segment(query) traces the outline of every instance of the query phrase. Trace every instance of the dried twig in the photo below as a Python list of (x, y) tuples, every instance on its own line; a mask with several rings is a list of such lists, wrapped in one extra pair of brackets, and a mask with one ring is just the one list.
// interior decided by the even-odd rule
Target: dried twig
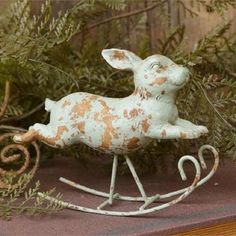
[(15, 131), (26, 132), (27, 130), (26, 129), (13, 126), (5, 125), (0, 125), (0, 130), (8, 130)]
[(6, 110), (9, 102), (10, 92), (10, 82), (8, 81), (6, 81), (5, 88), (5, 94), (2, 106), (0, 110), (0, 120), (4, 115)]
[[(119, 15), (114, 16), (109, 18), (107, 18), (96, 23), (92, 24), (83, 30), (90, 30), (99, 26), (107, 23), (112, 21), (133, 16), (146, 12), (150, 11), (159, 6), (165, 3), (166, 1), (167, 0), (162, 0), (164, 1), (158, 2), (148, 7), (133, 11)], [(78, 34), (79, 34), (85, 31), (80, 31)]]
[(229, 75), (235, 78), (236, 78), (236, 73), (230, 70), (230, 69), (225, 66), (224, 69)]
[(5, 118), (1, 120), (0, 119), (0, 124), (3, 123), (11, 122), (14, 121), (18, 121), (26, 118), (30, 116), (38, 111), (43, 107), (45, 102), (40, 103), (38, 106), (37, 106), (28, 112), (24, 114), (17, 116), (13, 117)]

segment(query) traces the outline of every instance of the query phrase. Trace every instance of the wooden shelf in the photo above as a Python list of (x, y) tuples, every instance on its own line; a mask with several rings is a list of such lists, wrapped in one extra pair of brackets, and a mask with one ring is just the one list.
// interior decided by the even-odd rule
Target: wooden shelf
[(236, 234), (236, 221), (231, 222), (222, 224), (221, 224), (210, 226), (199, 229), (194, 229), (190, 231), (177, 234), (172, 235), (174, 236), (195, 236), (199, 235), (204, 236), (215, 236), (219, 235), (230, 236), (235, 236)]

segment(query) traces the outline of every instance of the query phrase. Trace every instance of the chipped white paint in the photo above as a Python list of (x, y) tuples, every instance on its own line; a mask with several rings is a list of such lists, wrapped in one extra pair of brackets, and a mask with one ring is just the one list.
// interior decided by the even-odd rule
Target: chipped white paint
[[(165, 56), (155, 55), (149, 57), (143, 60), (131, 52), (125, 50), (113, 49), (103, 50), (102, 55), (109, 64), (118, 69), (128, 69), (133, 71), (134, 75), (135, 90), (130, 96), (123, 98), (111, 98), (80, 92), (71, 94), (63, 98), (57, 102), (46, 99), (45, 105), (45, 109), (51, 113), (50, 118), (50, 122), (48, 125), (36, 124), (30, 127), (28, 132), (22, 135), (14, 135), (15, 142), (24, 143), (39, 140), (53, 147), (58, 147), (62, 148), (66, 146), (82, 142), (95, 149), (114, 154), (113, 162), (113, 166), (109, 193), (94, 190), (67, 180), (61, 177), (61, 181), (84, 191), (100, 196), (108, 198), (95, 209), (80, 206), (57, 200), (51, 197), (45, 196), (39, 193), (40, 196), (75, 210), (99, 214), (122, 216), (130, 216), (147, 214), (173, 205), (187, 197), (193, 190), (207, 181), (215, 172), (219, 163), (219, 157), (217, 151), (212, 147), (208, 145), (202, 146), (199, 150), (199, 157), (202, 168), (206, 167), (203, 156), (203, 150), (208, 149), (212, 151), (215, 159), (215, 163), (211, 171), (205, 178), (200, 181), (200, 175), (201, 171), (199, 163), (193, 156), (184, 156), (180, 158), (178, 166), (182, 179), (185, 180), (186, 176), (183, 168), (183, 164), (186, 160), (191, 161), (194, 165), (196, 170), (196, 174), (192, 183), (189, 187), (162, 195), (156, 194), (150, 197), (148, 197), (131, 161), (127, 155), (127, 153), (138, 149), (145, 146), (152, 139), (188, 139), (197, 138), (208, 132), (207, 127), (195, 125), (187, 120), (179, 118), (177, 108), (175, 104), (176, 92), (184, 86), (189, 78), (189, 73), (188, 69), (176, 64)], [(142, 197), (123, 196), (115, 192), (115, 182), (117, 170), (117, 154), (124, 154), (125, 159)], [(111, 205), (116, 199), (131, 201), (144, 201), (138, 210), (128, 212), (103, 210), (107, 205)], [(148, 207), (157, 200), (172, 197), (179, 195), (175, 199), (158, 206)]]
[(60, 148), (82, 142), (93, 148), (98, 150), (115, 154), (124, 154), (144, 146), (153, 138), (158, 139), (174, 139), (178, 138), (189, 139), (196, 138), (208, 132), (207, 128), (203, 126), (197, 126), (186, 120), (179, 118), (177, 109), (175, 102), (176, 92), (183, 87), (189, 78), (189, 73), (188, 69), (176, 64), (167, 57), (159, 55), (153, 55), (143, 60), (133, 53), (126, 50), (112, 49), (107, 49), (102, 51), (102, 55), (107, 62), (116, 69), (128, 69), (133, 71), (134, 75), (135, 90), (130, 96), (123, 98), (113, 98), (100, 96), (82, 92), (74, 93), (67, 96), (56, 102), (46, 98), (45, 109), (50, 112), (50, 123), (46, 125), (37, 123), (30, 127), (28, 133), (21, 135), (16, 135), (13, 141), (22, 143), (34, 140), (39, 140), (51, 146)]

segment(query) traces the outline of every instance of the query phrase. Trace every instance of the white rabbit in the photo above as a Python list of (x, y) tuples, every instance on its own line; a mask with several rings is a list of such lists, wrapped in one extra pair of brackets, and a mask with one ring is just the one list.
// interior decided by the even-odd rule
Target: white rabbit
[(82, 142), (95, 149), (116, 154), (124, 154), (144, 146), (153, 138), (158, 139), (178, 139), (176, 138), (189, 139), (196, 138), (208, 132), (207, 128), (203, 126), (198, 126), (188, 121), (178, 117), (178, 112), (175, 102), (176, 92), (185, 85), (189, 78), (189, 73), (188, 69), (176, 64), (167, 57), (160, 55), (153, 55), (143, 60), (130, 51), (117, 49), (106, 49), (102, 51), (102, 55), (107, 62), (115, 68), (132, 70), (134, 74), (135, 91), (127, 97), (121, 98), (113, 98), (100, 96), (82, 92), (73, 93), (56, 102), (46, 99), (45, 104), (45, 109), (51, 113), (50, 118), (50, 123), (46, 125), (37, 123), (30, 127), (28, 132), (24, 134), (14, 135), (14, 141), (18, 143), (30, 142), (34, 140), (38, 140), (43, 142), (50, 146), (62, 148), (66, 146)]

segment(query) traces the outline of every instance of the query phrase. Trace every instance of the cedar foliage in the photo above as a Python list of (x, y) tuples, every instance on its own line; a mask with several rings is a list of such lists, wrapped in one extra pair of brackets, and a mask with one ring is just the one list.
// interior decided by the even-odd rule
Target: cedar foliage
[[(9, 124), (27, 128), (31, 124), (38, 122), (48, 123), (48, 114), (43, 110), (44, 101), (46, 97), (56, 100), (72, 92), (83, 91), (114, 97), (121, 97), (129, 95), (133, 89), (132, 73), (117, 71), (107, 66), (100, 55), (102, 49), (108, 47), (128, 48), (131, 44), (124, 25), (127, 20), (131, 21), (132, 28), (130, 32), (138, 31), (144, 22), (147, 11), (157, 11), (167, 26), (170, 18), (166, 10), (168, 0), (152, 0), (152, 8), (139, 9), (128, 15), (122, 12), (136, 1), (114, 0), (80, 0), (67, 10), (54, 14), (53, 9), (53, 1), (45, 0), (38, 12), (33, 11), (31, 0), (15, 0), (1, 17), (0, 32), (0, 99), (4, 98), (4, 85), (6, 81), (11, 81), (11, 99), (5, 116), (0, 122), (2, 124)], [(132, 45), (138, 55), (147, 56), (156, 53), (166, 55), (178, 63), (186, 65), (191, 70), (191, 81), (180, 91), (177, 102), (181, 117), (188, 119), (197, 124), (206, 125), (210, 131), (209, 136), (196, 140), (187, 140), (155, 141), (146, 149), (132, 155), (140, 172), (155, 170), (154, 160), (159, 160), (159, 169), (167, 169), (165, 156), (174, 156), (173, 160), (204, 143), (210, 143), (224, 154), (236, 160), (236, 74), (235, 70), (236, 38), (235, 34), (228, 34), (232, 23), (228, 22), (221, 24), (202, 38), (191, 52), (185, 50), (185, 26), (180, 26), (173, 30), (166, 30), (164, 38), (159, 39), (158, 48), (150, 49), (150, 37), (137, 34), (140, 38), (138, 45)], [(225, 11), (231, 7), (236, 7), (236, 0), (195, 0), (186, 5), (184, 0), (175, 0), (186, 16), (197, 17), (199, 12), (203, 10), (209, 13), (218, 12), (224, 19)], [(80, 160), (88, 159), (95, 152), (82, 144), (81, 145), (64, 150), (65, 154), (75, 155)], [(43, 157), (55, 155), (55, 150), (42, 145)], [(106, 33), (112, 30), (113, 39), (106, 38)]]
[[(28, 188), (27, 187), (32, 178), (31, 174), (29, 172), (28, 174), (24, 174), (19, 178), (17, 183), (17, 187), (10, 187), (6, 189), (0, 189), (0, 219), (5, 220), (12, 220), (13, 215), (20, 214), (25, 214), (29, 216), (36, 216), (44, 214), (52, 214), (57, 212), (64, 208), (61, 204), (53, 201), (49, 201), (42, 197), (37, 194), (40, 188), (40, 182), (38, 181), (36, 182), (34, 187)], [(48, 191), (43, 193), (45, 197), (46, 196), (53, 196), (58, 200), (60, 200), (62, 196), (59, 192), (55, 196), (55, 189), (53, 188)], [(8, 183), (11, 184), (11, 180), (12, 179), (8, 178)]]
[[(109, 13), (116, 15), (129, 4), (133, 1), (115, 0), (111, 1), (99, 0), (101, 1), (86, 0), (80, 1), (66, 11), (53, 14), (53, 5), (50, 0), (46, 0), (42, 5), (40, 11), (35, 14), (32, 13), (32, 2), (28, 0), (19, 0), (13, 2), (6, 14), (2, 16), (2, 22), (0, 26), (0, 60), (1, 87), (7, 79), (12, 82), (12, 97), (5, 117), (0, 123), (18, 122), (19, 127), (27, 127), (36, 122), (47, 123), (48, 115), (43, 109), (44, 101), (46, 97), (56, 100), (70, 93), (78, 91), (84, 91), (108, 96), (119, 97), (125, 96), (131, 93), (133, 89), (132, 75), (126, 72), (116, 71), (107, 66), (101, 58), (100, 53), (103, 48), (113, 46), (123, 47), (122, 43), (110, 42), (104, 38), (107, 28), (107, 23), (111, 21), (114, 36), (122, 35), (124, 47), (126, 43), (123, 26), (126, 16), (100, 24)], [(190, 83), (180, 91), (178, 102), (180, 114), (185, 118), (197, 123), (205, 125), (210, 128), (210, 135), (205, 139), (193, 141), (166, 141), (167, 150), (171, 150), (168, 146), (174, 146), (180, 153), (188, 150), (194, 143), (207, 142), (224, 152), (229, 153), (235, 160), (235, 121), (236, 117), (235, 110), (235, 75), (234, 70), (235, 42), (235, 35), (229, 35), (230, 23), (226, 23), (219, 26), (199, 41), (193, 51), (187, 53), (183, 46), (185, 42), (185, 27), (181, 26), (170, 32), (166, 31), (166, 36), (159, 40), (159, 47), (152, 51), (148, 51), (147, 40), (137, 46), (137, 54), (146, 55), (157, 53), (167, 55), (177, 62), (188, 66), (191, 70), (192, 75)], [(177, 5), (183, 9), (185, 15), (197, 16), (200, 10), (205, 10), (210, 13), (217, 12), (223, 16), (225, 11), (230, 7), (236, 7), (235, 0), (219, 1), (215, 0), (207, 1), (202, 0), (192, 1), (191, 8), (185, 5), (185, 1), (177, 0)], [(163, 16), (163, 21), (168, 18), (164, 10), (168, 1), (153, 1), (154, 10), (160, 11)], [(129, 16), (129, 20), (133, 20), (135, 29), (142, 23), (144, 13)], [(154, 156), (166, 152), (166, 148), (156, 142), (151, 148)], [(89, 30), (93, 28), (95, 24), (99, 25), (96, 37), (90, 38)], [(79, 149), (77, 155), (82, 155), (90, 150), (82, 145)], [(23, 114), (36, 110), (28, 117)], [(74, 35), (76, 40), (76, 44), (70, 40)], [(2, 88), (0, 95), (4, 96)], [(100, 43), (97, 39), (103, 38)], [(150, 154), (148, 159), (154, 157)], [(50, 155), (51, 149), (47, 149)]]

